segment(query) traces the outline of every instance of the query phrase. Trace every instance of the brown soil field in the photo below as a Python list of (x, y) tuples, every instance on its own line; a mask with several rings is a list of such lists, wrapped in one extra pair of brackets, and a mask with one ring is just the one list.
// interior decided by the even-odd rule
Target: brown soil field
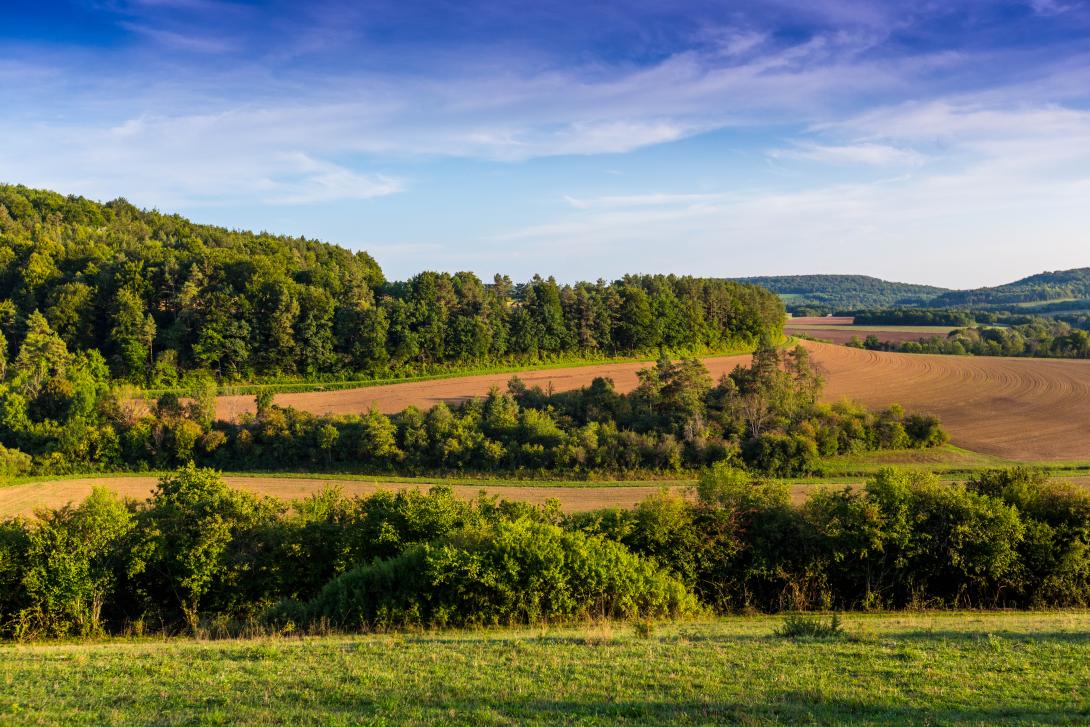
[[(105, 476), (32, 483), (0, 488), (0, 518), (20, 515), (29, 516), (39, 507), (58, 508), (70, 503), (79, 503), (88, 496), (94, 486), (107, 487), (122, 496), (139, 500), (146, 499), (154, 489), (158, 478), (151, 476), (110, 477)], [(457, 496), (467, 500), (475, 498), (483, 490), (489, 495), (497, 495), (502, 499), (540, 504), (551, 498), (558, 498), (565, 512), (577, 512), (609, 507), (631, 507), (660, 490), (658, 486), (551, 487), (484, 485), (457, 485), (452, 488)], [(314, 478), (224, 476), (225, 481), (233, 487), (259, 494), (290, 500), (304, 498), (328, 486), (338, 487), (348, 496), (369, 495), (381, 490), (427, 489), (431, 484), (391, 483)], [(687, 493), (690, 485), (679, 485), (669, 489)], [(813, 486), (800, 486), (797, 497), (803, 497), (804, 488)]]
[[(874, 352), (808, 341), (803, 342), (826, 377), (825, 399), (835, 401), (846, 397), (873, 408), (898, 403), (911, 411), (933, 413), (941, 418), (955, 445), (974, 451), (1020, 461), (1090, 460), (1090, 361), (907, 354)], [(279, 394), (274, 402), (319, 414), (360, 413), (374, 405), (388, 414), (412, 405), (425, 409), (441, 401), (455, 403), (486, 394), (491, 386), (504, 388), (511, 374), (496, 374), (422, 382), (414, 382), (339, 391)], [(587, 385), (597, 376), (610, 376), (619, 391), (631, 391), (637, 384), (636, 372), (648, 363), (624, 363), (519, 373), (524, 382), (565, 391)], [(253, 396), (224, 396), (217, 401), (217, 415), (231, 420), (244, 411), (254, 411)], [(748, 355), (704, 359), (714, 379), (749, 361)]]

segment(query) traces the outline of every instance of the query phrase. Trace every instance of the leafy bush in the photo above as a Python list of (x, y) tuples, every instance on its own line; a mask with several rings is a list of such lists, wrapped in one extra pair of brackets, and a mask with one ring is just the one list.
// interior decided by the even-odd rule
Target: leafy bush
[(666, 617), (696, 612), (700, 607), (680, 582), (658, 569), (652, 562), (631, 554), (622, 545), (549, 525), (522, 519), (464, 533), (444, 542), (414, 546), (397, 557), (359, 568), (332, 581), (304, 611), (309, 622), (323, 620), (344, 628), (392, 628), (411, 624), (431, 626), (563, 622), (593, 617), (604, 618)]
[(18, 636), (41, 635), (50, 636), (87, 635), (99, 632), (102, 627), (101, 616), (104, 605), (116, 595), (124, 564), (119, 556), (124, 551), (118, 547), (130, 533), (134, 525), (132, 513), (112, 492), (97, 487), (79, 507), (66, 506), (58, 510), (41, 512), (41, 518), (27, 529), (21, 584), (22, 604), (11, 630)]

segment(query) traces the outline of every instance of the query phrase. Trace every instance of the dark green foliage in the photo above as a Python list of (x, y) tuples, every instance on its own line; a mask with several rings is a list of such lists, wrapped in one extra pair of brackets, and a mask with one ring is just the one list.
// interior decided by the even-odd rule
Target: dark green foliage
[(399, 556), (356, 569), (331, 582), (302, 612), (308, 621), (324, 621), (345, 629), (402, 627), (560, 622), (591, 618), (671, 617), (697, 612), (698, 605), (679, 582), (616, 543), (562, 530), (555, 526), (521, 519), (501, 522), (479, 531), (463, 531), (455, 537), (409, 548)]

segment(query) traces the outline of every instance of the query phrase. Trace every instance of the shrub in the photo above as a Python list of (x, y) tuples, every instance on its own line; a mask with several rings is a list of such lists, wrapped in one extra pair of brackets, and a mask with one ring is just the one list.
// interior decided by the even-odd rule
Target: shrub
[(244, 573), (255, 568), (251, 558), (232, 557), (232, 547), (245, 549), (255, 542), (245, 536), (267, 518), (279, 514), (281, 506), (270, 499), (261, 500), (248, 493), (230, 489), (215, 470), (199, 469), (191, 464), (162, 478), (146, 509), (140, 515), (138, 541), (134, 549), (130, 572), (149, 606), (179, 610), (190, 628), (196, 628), (201, 610), (211, 595), (219, 596), (219, 609), (241, 601), (244, 593), (253, 582), (240, 583)]
[(28, 526), (24, 570), (20, 584), (25, 600), (17, 616), (17, 634), (23, 636), (44, 634), (49, 636), (89, 635), (100, 631), (102, 610), (107, 601), (116, 594), (118, 581), (124, 569), (124, 550), (119, 547), (133, 527), (133, 514), (114, 494), (102, 488), (95, 488), (87, 499), (77, 507), (67, 506), (58, 510), (41, 512), (39, 521)]
[(32, 464), (32, 457), (29, 455), (14, 448), (7, 448), (0, 444), (0, 481), (6, 480), (26, 474), (30, 471)]
[[(398, 627), (412, 624), (430, 626), (564, 622), (590, 618), (623, 618), (675, 616), (698, 611), (698, 604), (679, 581), (616, 543), (563, 530), (556, 526), (521, 519), (462, 534), (442, 542), (413, 546), (397, 557), (356, 569), (332, 581), (304, 611), (311, 624), (322, 619), (348, 629)], [(293, 613), (291, 607), (273, 614)]]
[(808, 616), (796, 613), (790, 613), (785, 618), (781, 626), (776, 630), (775, 635), (782, 638), (802, 639), (833, 639), (842, 637), (844, 633), (839, 616), (834, 613), (828, 622), (817, 616)]

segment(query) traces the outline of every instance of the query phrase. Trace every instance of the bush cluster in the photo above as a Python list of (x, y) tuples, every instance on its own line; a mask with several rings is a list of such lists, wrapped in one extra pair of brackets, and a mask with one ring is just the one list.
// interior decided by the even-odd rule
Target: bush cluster
[(391, 417), (374, 409), (364, 415), (320, 416), (277, 406), (267, 391), (257, 397), (256, 413), (230, 423), (215, 420), (216, 383), (208, 378), (193, 380), (189, 395), (164, 394), (149, 408), (109, 385), (108, 368), (97, 353), (69, 355), (64, 343), (39, 315), (4, 383), (0, 383), (0, 476), (119, 469), (168, 469), (190, 462), (227, 469), (295, 468), (360, 471), (560, 473), (585, 476), (693, 468), (724, 460), (758, 471), (784, 476), (816, 473), (822, 456), (864, 450), (934, 446), (946, 440), (935, 418), (905, 414), (898, 406), (874, 414), (845, 402), (830, 406), (817, 403), (822, 383), (803, 347), (783, 354), (766, 342), (757, 347), (751, 367), (739, 367), (715, 385), (699, 360), (662, 357), (656, 365), (640, 372), (640, 386), (627, 396), (617, 393), (607, 378), (574, 392), (552, 393), (525, 386), (515, 377), (504, 394), (495, 389), (485, 399), (468, 401), (452, 409), (442, 402), (424, 413), (412, 407)]
[(940, 484), (933, 476), (884, 471), (859, 490), (817, 491), (802, 505), (791, 504), (786, 487), (719, 464), (706, 471), (692, 500), (662, 493), (631, 510), (607, 510), (564, 516), (555, 502), (542, 508), (481, 497), (469, 503), (456, 499), (448, 487), (348, 499), (331, 489), (290, 504), (229, 489), (214, 471), (188, 467), (164, 478), (148, 502), (123, 502), (101, 489), (81, 504), (0, 523), (0, 633), (20, 638), (162, 631), (170, 634), (253, 622), (274, 629), (374, 629), (566, 622), (591, 618), (663, 618), (712, 611), (950, 607), (1050, 607), (1090, 605), (1090, 494), (1023, 469), (982, 473), (962, 485)]

